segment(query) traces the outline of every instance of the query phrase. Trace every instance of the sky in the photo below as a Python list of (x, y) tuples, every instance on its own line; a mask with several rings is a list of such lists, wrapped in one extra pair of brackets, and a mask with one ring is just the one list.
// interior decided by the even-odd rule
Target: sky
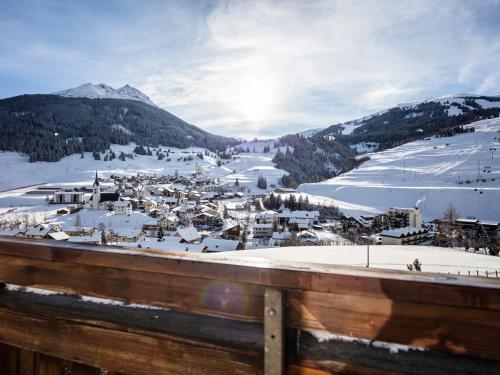
[(243, 1), (87, 0), (0, 0), (0, 98), (28, 93), (50, 93), (86, 83), (105, 83), (116, 88), (129, 84), (141, 90), (159, 106), (208, 131), (222, 135), (247, 138), (265, 138), (303, 131), (355, 119), (397, 104), (418, 101), (456, 93), (500, 95), (500, 0), (410, 0)]

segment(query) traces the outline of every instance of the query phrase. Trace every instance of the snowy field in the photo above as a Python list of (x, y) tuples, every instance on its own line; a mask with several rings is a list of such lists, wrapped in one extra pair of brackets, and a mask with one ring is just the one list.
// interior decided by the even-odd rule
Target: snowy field
[[(205, 153), (203, 148), (190, 148), (183, 150), (161, 146), (161, 150), (171, 149), (170, 161), (158, 160), (156, 155), (151, 156), (141, 155), (122, 161), (117, 158), (111, 161), (93, 160), (91, 153), (85, 153), (83, 160), (78, 153), (53, 163), (45, 162), (29, 163), (28, 157), (12, 152), (0, 152), (0, 166), (4, 172), (0, 184), (0, 191), (4, 191), (35, 184), (56, 184), (62, 186), (91, 185), (97, 169), (101, 177), (107, 177), (113, 174), (124, 175), (134, 175), (138, 173), (150, 175), (174, 174), (177, 170), (180, 175), (189, 175), (195, 172), (197, 165), (203, 168), (207, 176), (233, 182), (238, 178), (241, 185), (248, 187), (257, 192), (256, 183), (259, 175), (266, 177), (269, 186), (277, 183), (279, 179), (285, 172), (274, 167), (272, 160), (275, 150), (272, 149), (270, 153), (261, 153), (263, 146), (256, 148), (256, 153), (242, 153), (234, 160), (222, 160), (223, 164), (218, 168), (216, 158), (205, 156), (203, 161), (195, 156), (197, 152)], [(112, 145), (111, 149), (118, 155), (122, 151), (127, 154), (132, 153), (135, 145), (131, 144), (126, 146)], [(193, 156), (193, 161), (183, 161), (184, 156)], [(0, 207), (5, 206), (0, 203)]]
[[(474, 275), (486, 276), (486, 270), (490, 278), (494, 276), (496, 270), (500, 275), (500, 257), (496, 257), (446, 248), (422, 246), (370, 246), (370, 267), (375, 268), (407, 271), (406, 265), (418, 258), (422, 265), (422, 271), (426, 272), (458, 274), (467, 275), (469, 271)], [(268, 249), (261, 249), (229, 252), (214, 254), (208, 254), (208, 257), (220, 259), (225, 258), (258, 261), (265, 262), (269, 260), (274, 260), (282, 262), (303, 262), (321, 264), (366, 267), (366, 246), (336, 246), (302, 247), (298, 246)]]
[(338, 177), (320, 183), (302, 184), (298, 190), (336, 205), (347, 214), (356, 215), (382, 212), (391, 207), (413, 207), (418, 203), (424, 219), (429, 220), (441, 217), (446, 206), (451, 202), (457, 207), (461, 216), (472, 216), (485, 220), (500, 220), (500, 119), (488, 119), (470, 124), (477, 130), (473, 133), (460, 134), (452, 137), (434, 138), (412, 142), (386, 151), (369, 154), (370, 159), (358, 168)]

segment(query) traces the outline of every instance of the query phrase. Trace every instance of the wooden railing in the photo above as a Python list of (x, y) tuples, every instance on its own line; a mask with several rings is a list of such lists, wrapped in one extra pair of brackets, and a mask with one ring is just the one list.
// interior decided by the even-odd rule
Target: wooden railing
[[(216, 260), (206, 256), (174, 253), (167, 255), (144, 251), (94, 247), (44, 241), (15, 240), (0, 237), (0, 281), (8, 285), (0, 290), (0, 368), (0, 374), (97, 374), (105, 371), (130, 374), (272, 374), (383, 373), (495, 373), (500, 367), (500, 280), (469, 277), (445, 277), (433, 274), (340, 267), (303, 263), (286, 264), (267, 260)], [(9, 286), (27, 286), (65, 294), (39, 294)], [(81, 296), (98, 297), (126, 303), (105, 303)]]

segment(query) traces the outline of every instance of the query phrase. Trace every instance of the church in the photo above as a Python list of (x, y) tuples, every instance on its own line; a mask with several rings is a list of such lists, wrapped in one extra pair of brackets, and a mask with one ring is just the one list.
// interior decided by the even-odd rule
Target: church
[(101, 192), (100, 184), (98, 179), (97, 170), (96, 172), (95, 180), (93, 185), (91, 201), (91, 206), (92, 210), (113, 210), (113, 206), (114, 202), (120, 201), (120, 194), (116, 192)]

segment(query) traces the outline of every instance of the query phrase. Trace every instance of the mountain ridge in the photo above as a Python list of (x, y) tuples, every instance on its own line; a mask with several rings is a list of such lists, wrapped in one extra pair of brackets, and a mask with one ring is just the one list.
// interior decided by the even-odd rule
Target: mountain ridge
[(156, 106), (150, 98), (139, 90), (127, 84), (117, 89), (103, 83), (98, 84), (86, 83), (85, 84), (72, 88), (51, 93), (51, 95), (56, 95), (64, 97), (75, 97), (95, 99), (117, 99), (136, 100), (154, 106)]

